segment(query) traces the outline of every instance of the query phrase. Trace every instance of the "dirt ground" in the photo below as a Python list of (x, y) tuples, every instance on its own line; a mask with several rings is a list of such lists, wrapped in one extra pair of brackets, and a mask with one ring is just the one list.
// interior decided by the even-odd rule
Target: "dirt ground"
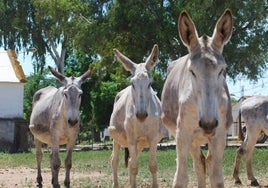
[[(36, 179), (36, 169), (26, 168), (16, 168), (14, 169), (0, 169), (0, 188), (17, 188), (36, 187), (35, 181)], [(98, 179), (98, 181), (107, 181), (107, 177), (111, 178), (111, 175), (103, 174), (99, 172), (90, 172), (85, 174), (83, 173), (79, 173), (72, 169), (71, 174), (71, 183), (78, 180), (82, 178)], [(46, 168), (48, 169), (42, 169), (43, 183), (43, 188), (51, 188), (51, 176), (50, 169)], [(248, 182), (244, 176), (242, 180), (246, 182), (243, 184), (247, 184), (249, 185), (235, 186), (234, 187), (233, 181), (231, 177), (227, 177), (225, 180), (225, 187), (228, 188), (236, 187), (239, 188), (250, 187), (249, 182), (249, 180)], [(64, 169), (60, 169), (59, 181), (62, 183), (64, 180)], [(159, 188), (164, 188), (168, 187), (166, 182), (163, 181), (159, 181)], [(145, 188), (150, 187), (150, 182), (145, 182), (141, 185), (138, 186), (141, 188)], [(190, 182), (188, 187), (193, 188), (197, 187), (194, 182)], [(266, 182), (260, 181), (261, 185), (267, 185), (268, 182)], [(102, 187), (100, 186), (93, 186), (96, 187)], [(71, 186), (74, 187), (78, 187), (76, 186)], [(128, 187), (124, 186), (124, 188)], [(209, 187), (211, 186), (206, 186)]]
[[(36, 187), (36, 173), (37, 173), (36, 169), (26, 168), (19, 168), (17, 169), (0, 169), (0, 188), (17, 188)], [(72, 170), (71, 173), (71, 182), (78, 179), (85, 178), (89, 177), (95, 179), (100, 178), (104, 175), (98, 172), (94, 172), (85, 174), (76, 172)], [(43, 187), (44, 188), (51, 188), (51, 173), (49, 168), (45, 169), (42, 169)], [(64, 181), (65, 173), (64, 169), (60, 169), (59, 180), (61, 184)]]

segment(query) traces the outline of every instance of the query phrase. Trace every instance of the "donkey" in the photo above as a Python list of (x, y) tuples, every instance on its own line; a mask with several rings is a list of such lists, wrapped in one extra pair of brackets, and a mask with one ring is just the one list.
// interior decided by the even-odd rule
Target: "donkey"
[(111, 116), (109, 128), (108, 128), (110, 135), (113, 139), (113, 150), (111, 158), (113, 177), (113, 187), (119, 188), (117, 171), (119, 159), (119, 153), (120, 147), (128, 148), (130, 158), (126, 157), (125, 156), (126, 168), (129, 161), (129, 167), (130, 183), (132, 188), (136, 187), (136, 176), (138, 172), (138, 153), (142, 151), (143, 148), (149, 148), (150, 158), (149, 163), (149, 167), (153, 180), (152, 187), (158, 187), (157, 180), (157, 163), (156, 159), (157, 143), (168, 133), (161, 121), (161, 112), (160, 101), (151, 87), (152, 79), (150, 72), (157, 60), (159, 51), (157, 45), (154, 45), (150, 55), (144, 63), (137, 64), (133, 62), (116, 49), (113, 50), (118, 59), (123, 65), (126, 70), (132, 72), (131, 85), (119, 92), (115, 98), (113, 110)]
[[(180, 15), (178, 21), (179, 34), (183, 43), (188, 49), (189, 54), (174, 61), (168, 68), (168, 74), (164, 84), (161, 98), (162, 106), (162, 120), (167, 129), (176, 137), (177, 162), (177, 166), (172, 187), (183, 188), (187, 187), (188, 182), (187, 163), (187, 159), (190, 152), (193, 160), (199, 188), (206, 187), (206, 168), (207, 166), (211, 187), (214, 188), (220, 188), (224, 187), (224, 182), (221, 162), (226, 143), (226, 137), (228, 129), (232, 123), (231, 105), (229, 93), (226, 82), (226, 64), (222, 55), (223, 47), (231, 37), (233, 25), (231, 10), (227, 9), (218, 20), (212, 37), (205, 36), (199, 37), (194, 22), (184, 10)], [(203, 144), (208, 144), (209, 153), (206, 159), (199, 147)]]
[(255, 96), (247, 99), (243, 101), (241, 105), (239, 114), (242, 116), (246, 125), (246, 135), (245, 139), (243, 138), (240, 117), (239, 120), (239, 132), (240, 137), (243, 141), (236, 154), (234, 170), (233, 171), (233, 177), (235, 180), (235, 184), (242, 184), (242, 183), (239, 177), (239, 170), (241, 161), (243, 156), (246, 156), (246, 166), (248, 179), (251, 181), (251, 186), (259, 186), (257, 179), (253, 176), (252, 164), (251, 162), (254, 148), (257, 141), (261, 133), (263, 132), (268, 135), (268, 96)]
[(54, 76), (64, 85), (58, 89), (51, 86), (38, 90), (33, 97), (33, 107), (31, 115), (29, 128), (34, 137), (34, 141), (36, 149), (37, 171), (37, 179), (38, 187), (42, 187), (41, 163), (42, 157), (42, 152), (41, 148), (43, 143), (44, 143), (52, 147), (50, 159), (52, 175), (52, 181), (53, 187), (60, 187), (58, 180), (58, 176), (61, 163), (59, 156), (59, 146), (66, 143), (67, 153), (65, 161), (65, 165), (66, 173), (64, 183), (66, 187), (70, 187), (70, 170), (72, 166), (72, 153), (79, 130), (80, 113), (79, 110), (82, 92), (81, 85), (89, 76), (91, 72), (91, 68), (79, 77), (70, 76), (72, 77), (67, 77), (50, 67), (48, 68)]

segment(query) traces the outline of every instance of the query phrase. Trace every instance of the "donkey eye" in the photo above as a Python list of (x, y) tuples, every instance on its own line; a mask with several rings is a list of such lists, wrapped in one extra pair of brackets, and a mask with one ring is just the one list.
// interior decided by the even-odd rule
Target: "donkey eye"
[(67, 95), (64, 91), (64, 97), (67, 98), (69, 97)]
[(134, 90), (135, 88), (135, 87), (133, 83), (131, 83), (131, 84), (133, 88)]
[(196, 76), (194, 72), (192, 71), (194, 70), (190, 70), (191, 74), (196, 78)]
[(218, 75), (218, 77), (221, 77), (219, 76), (223, 74), (225, 70), (223, 69), (222, 68)]

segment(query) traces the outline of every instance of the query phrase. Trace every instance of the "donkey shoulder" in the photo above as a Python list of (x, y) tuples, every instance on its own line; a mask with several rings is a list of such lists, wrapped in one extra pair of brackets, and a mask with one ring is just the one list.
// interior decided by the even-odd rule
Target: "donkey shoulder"
[(180, 83), (183, 78), (183, 74), (186, 74), (184, 70), (186, 66), (187, 60), (187, 55), (172, 62), (168, 68), (168, 76), (166, 79), (162, 93), (162, 110), (165, 115), (166, 119), (167, 118), (174, 123), (176, 122), (179, 107), (177, 102), (173, 102), (175, 101), (179, 101), (179, 95)]
[(183, 64), (183, 62), (186, 62), (189, 55), (188, 54), (176, 60), (172, 61), (169, 65), (167, 69), (167, 73), (169, 74), (175, 67), (175, 70), (174, 70), (176, 73), (176, 70), (180, 69), (180, 68)]
[(119, 92), (117, 94), (114, 101), (114, 104), (118, 102), (117, 101), (120, 99), (121, 101), (123, 98), (123, 101), (126, 97), (126, 96), (128, 93), (130, 89), (130, 86), (127, 87)]
[(39, 101), (44, 97), (50, 95), (52, 95), (57, 92), (58, 89), (53, 86), (48, 86), (46, 87), (41, 89), (36, 92), (33, 97), (33, 104), (37, 102), (38, 101)]
[(115, 126), (119, 129), (123, 129), (125, 117), (126, 111), (126, 105), (129, 93), (129, 92), (131, 88), (128, 85), (128, 87), (124, 89), (119, 92), (118, 93), (115, 98), (114, 102), (113, 111), (111, 115), (110, 124), (111, 125)]

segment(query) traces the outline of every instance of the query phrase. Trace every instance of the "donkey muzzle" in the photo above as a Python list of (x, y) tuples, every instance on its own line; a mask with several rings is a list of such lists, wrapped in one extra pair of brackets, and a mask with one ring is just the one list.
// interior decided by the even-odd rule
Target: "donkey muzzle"
[(211, 121), (205, 121), (201, 119), (199, 122), (199, 126), (204, 130), (205, 134), (212, 135), (210, 134), (214, 134), (215, 129), (218, 125), (218, 120), (215, 119)]
[(137, 112), (136, 115), (137, 119), (142, 122), (147, 118), (148, 114), (147, 112)]
[(68, 124), (72, 126), (75, 126), (78, 122), (78, 120), (76, 119), (68, 119)]

